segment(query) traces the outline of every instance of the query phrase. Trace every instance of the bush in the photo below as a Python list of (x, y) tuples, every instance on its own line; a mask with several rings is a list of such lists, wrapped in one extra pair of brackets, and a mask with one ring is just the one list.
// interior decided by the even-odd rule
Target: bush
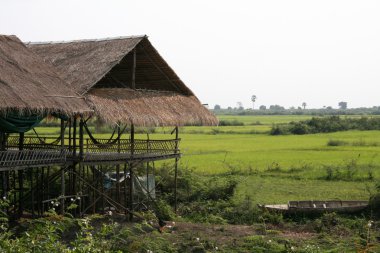
[(342, 118), (338, 116), (331, 116), (327, 117), (313, 117), (312, 119), (303, 121), (295, 122), (290, 122), (289, 124), (280, 126), (278, 125), (273, 126), (271, 132), (272, 135), (287, 134), (296, 134), (300, 135), (304, 134), (323, 133), (352, 130), (380, 130), (380, 118), (371, 118), (363, 117), (358, 119), (356, 118)]
[(244, 123), (239, 121), (235, 119), (233, 120), (220, 120), (219, 122), (219, 126), (243, 126), (244, 124)]
[(343, 146), (348, 145), (348, 142), (340, 140), (338, 140), (330, 139), (327, 144), (329, 146)]

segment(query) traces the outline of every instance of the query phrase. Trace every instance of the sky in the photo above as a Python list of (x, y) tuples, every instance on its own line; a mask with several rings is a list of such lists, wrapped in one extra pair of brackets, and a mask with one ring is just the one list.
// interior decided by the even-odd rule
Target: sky
[(320, 0), (316, 1), (306, 0), (237, 0), (233, 1), (215, 0), (193, 0), (189, 1), (167, 0), (63, 0), (0, 0), (0, 34), (14, 34), (24, 41), (54, 41), (101, 38), (134, 35), (148, 35), (151, 42), (189, 88), (193, 90), (200, 100), (212, 108), (216, 104), (235, 107), (239, 101), (246, 107), (252, 107), (251, 96), (257, 95), (255, 106), (276, 104), (288, 107), (298, 107), (305, 101), (308, 108), (320, 108), (327, 105), (337, 108), (340, 101), (346, 101), (349, 108), (380, 106), (380, 1), (376, 0)]

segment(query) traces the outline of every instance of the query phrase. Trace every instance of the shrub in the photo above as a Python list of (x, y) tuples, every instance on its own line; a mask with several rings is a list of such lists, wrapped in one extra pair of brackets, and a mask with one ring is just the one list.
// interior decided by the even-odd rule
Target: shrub
[(348, 145), (348, 142), (340, 140), (330, 139), (327, 144), (329, 146), (343, 146)]
[(243, 126), (244, 124), (244, 123), (239, 121), (235, 119), (233, 120), (220, 120), (219, 122), (219, 126)]
[(380, 118), (371, 118), (363, 117), (358, 119), (356, 118), (342, 118), (338, 116), (330, 116), (328, 117), (313, 117), (312, 119), (303, 121), (296, 122), (292, 122), (280, 128), (278, 125), (273, 126), (271, 132), (272, 135), (287, 134), (289, 133), (294, 134), (301, 134), (324, 133), (352, 130), (380, 130)]

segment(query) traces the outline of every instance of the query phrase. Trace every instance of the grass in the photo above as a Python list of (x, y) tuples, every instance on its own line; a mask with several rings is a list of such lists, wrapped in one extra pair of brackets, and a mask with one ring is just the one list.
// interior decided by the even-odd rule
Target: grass
[[(231, 203), (235, 203), (239, 210), (246, 210), (243, 204), (275, 204), (286, 203), (290, 200), (323, 200), (330, 199), (353, 200), (368, 199), (376, 183), (380, 177), (380, 144), (380, 131), (351, 131), (323, 134), (270, 136), (268, 132), (273, 124), (287, 123), (311, 118), (311, 116), (219, 116), (224, 120), (236, 120), (244, 123), (244, 126), (202, 127), (184, 127), (180, 129), (182, 159), (180, 161), (181, 168), (190, 167), (196, 173), (191, 175), (193, 184), (198, 183), (197, 189), (208, 189), (200, 191), (200, 195), (227, 192), (212, 186), (216, 179), (223, 180), (236, 179), (238, 183), (235, 189), (231, 194), (232, 198)], [(214, 228), (206, 224), (179, 223), (175, 229), (169, 233), (160, 234), (152, 232), (144, 232), (140, 235), (128, 231), (120, 236), (107, 236), (112, 234), (118, 235), (119, 228), (112, 230), (113, 225), (109, 227), (110, 231), (105, 239), (95, 231), (104, 231), (100, 229), (94, 229), (94, 240), (82, 245), (91, 245), (95, 248), (106, 247), (119, 247), (132, 252), (146, 252), (150, 250), (168, 252), (173, 249), (183, 252), (214, 252), (218, 246), (218, 252), (352, 252), (360, 241), (364, 250), (367, 227), (366, 217), (347, 219), (346, 224), (325, 225), (325, 216), (319, 219), (302, 221), (298, 223), (285, 220), (276, 227), (268, 222), (246, 226), (219, 225)], [(219, 208), (221, 213), (230, 211), (231, 207), (223, 208), (224, 201), (208, 202), (198, 206), (205, 209), (206, 214), (211, 214), (210, 208)], [(150, 134), (150, 139), (169, 139), (174, 137), (170, 135), (172, 128), (156, 128), (155, 134)], [(58, 128), (41, 128), (36, 130), (45, 135), (57, 136), (59, 132)], [(190, 208), (191, 213), (202, 212), (195, 208), (191, 208), (191, 203), (186, 203), (185, 207)], [(110, 133), (96, 134), (96, 138), (109, 138)], [(3, 245), (9, 241), (9, 247), (14, 247), (14, 241), (4, 240)], [(137, 134), (136, 138), (146, 139), (146, 134)], [(378, 224), (376, 232), (372, 237), (378, 236)], [(317, 233), (320, 226), (327, 226)], [(164, 162), (157, 162), (157, 168)], [(377, 247), (371, 252), (379, 252)], [(260, 230), (263, 226), (265, 234)], [(358, 228), (352, 228), (357, 223)], [(53, 246), (57, 245), (55, 238)], [(31, 245), (25, 242), (25, 247)], [(37, 237), (41, 238), (40, 231)], [(290, 245), (294, 250), (289, 249)]]
[[(181, 147), (184, 157), (180, 160), (184, 166), (194, 167), (198, 171), (204, 173), (219, 173), (227, 171), (232, 166), (242, 169), (252, 168), (262, 171), (275, 162), (286, 168), (290, 168), (304, 164), (308, 164), (312, 167), (317, 168), (327, 164), (340, 164), (351, 159), (359, 158), (359, 163), (373, 163), (378, 164), (380, 161), (379, 153), (380, 147), (374, 146), (341, 146), (335, 147), (325, 145), (331, 139), (338, 139), (352, 142), (359, 139), (366, 140), (380, 139), (380, 131), (349, 131), (329, 134), (320, 134), (297, 136), (293, 135), (279, 136), (234, 134), (222, 135), (199, 135), (185, 134), (181, 135), (182, 140)], [(310, 171), (309, 176), (313, 177), (317, 171)]]
[[(193, 168), (195, 172), (207, 175), (236, 172), (244, 175), (236, 193), (236, 199), (241, 200), (244, 195), (248, 196), (256, 203), (272, 202), (278, 203), (293, 199), (324, 199), (328, 198), (357, 199), (368, 198), (369, 193), (366, 189), (372, 187), (373, 183), (371, 180), (380, 178), (380, 155), (380, 145), (353, 145), (359, 143), (380, 143), (380, 131), (351, 131), (323, 134), (271, 136), (267, 134), (272, 124), (287, 123), (291, 121), (298, 121), (311, 118), (311, 116), (218, 116), (222, 120), (234, 120), (243, 122), (245, 126), (201, 127), (181, 127), (180, 132), (181, 141), (180, 148), (182, 153), (181, 166)], [(170, 133), (172, 128), (157, 128), (155, 134), (150, 134), (150, 139), (166, 139), (171, 138)], [(36, 131), (49, 135), (55, 135), (59, 132), (58, 128), (41, 127)], [(344, 176), (350, 173), (346, 169), (353, 160), (356, 166), (352, 175)], [(99, 138), (109, 138), (109, 133), (95, 135)], [(338, 145), (327, 145), (332, 140), (339, 140)], [(146, 138), (146, 134), (138, 134), (136, 138)], [(323, 179), (329, 178), (329, 172), (332, 180), (328, 181)], [(339, 145), (345, 143), (351, 145)], [(163, 163), (158, 162), (157, 166)]]
[(242, 201), (248, 196), (254, 204), (264, 203), (269, 204), (282, 204), (286, 203), (290, 200), (324, 200), (328, 199), (353, 200), (368, 199), (370, 194), (368, 190), (373, 187), (373, 182), (364, 182), (356, 183), (344, 181), (335, 182), (311, 179), (305, 179), (301, 180), (297, 179), (269, 176), (256, 175), (254, 176), (242, 177), (235, 194), (235, 201)]

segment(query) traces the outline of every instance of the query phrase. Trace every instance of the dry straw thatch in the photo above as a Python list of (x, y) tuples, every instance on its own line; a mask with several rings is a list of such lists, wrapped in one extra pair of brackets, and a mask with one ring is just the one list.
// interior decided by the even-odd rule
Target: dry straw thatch
[(187, 124), (194, 125), (213, 125), (217, 124), (216, 118), (203, 106), (199, 102), (195, 96), (187, 96), (172, 92), (162, 92), (134, 90), (127, 88), (100, 88), (92, 89), (88, 94), (88, 100), (95, 109), (107, 123), (120, 122), (132, 123), (139, 126), (156, 126), (175, 125), (179, 126)]
[(79, 97), (75, 92), (67, 88), (67, 84), (61, 79), (55, 70), (54, 67), (44, 62), (42, 58), (29, 49), (15, 36), (10, 36), (0, 35), (0, 113), (4, 115), (11, 111), (16, 111), (21, 114), (36, 113), (60, 113), (70, 115), (77, 113), (89, 113), (91, 110), (83, 99)]
[[(71, 89), (87, 97), (97, 116), (109, 123), (115, 124), (120, 122), (125, 123), (133, 123), (142, 126), (156, 126), (193, 124), (194, 125), (214, 125), (218, 123), (216, 117), (203, 106), (191, 91), (181, 80), (151, 44), (146, 36), (133, 36), (108, 39), (65, 42), (33, 43), (28, 44), (35, 52), (54, 65), (63, 79), (68, 83)], [(133, 72), (134, 59), (136, 60), (135, 71)], [(135, 72), (135, 82), (131, 81)]]

